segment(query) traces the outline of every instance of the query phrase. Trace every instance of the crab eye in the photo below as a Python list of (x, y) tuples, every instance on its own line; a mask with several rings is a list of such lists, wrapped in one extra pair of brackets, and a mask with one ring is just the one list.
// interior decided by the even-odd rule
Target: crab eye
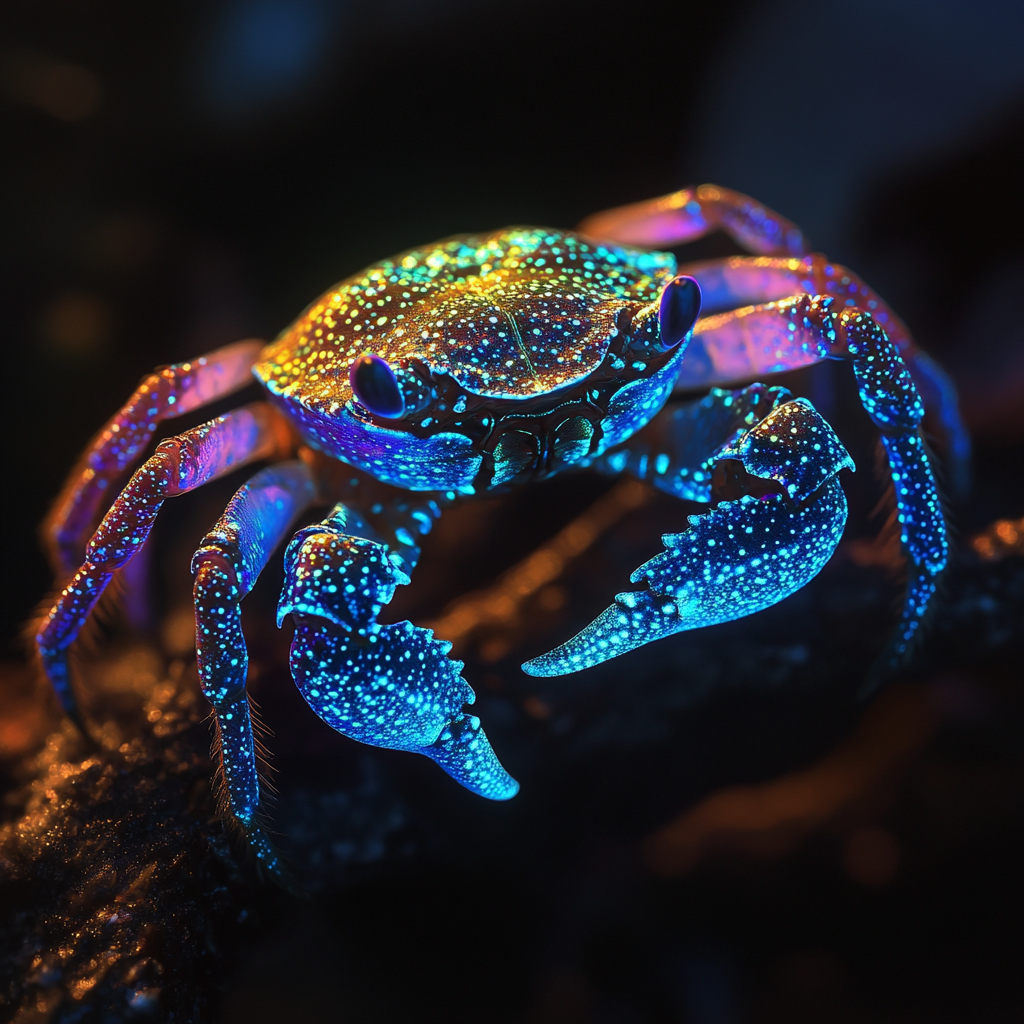
[(660, 299), (659, 316), (661, 347), (665, 351), (678, 345), (693, 327), (701, 309), (701, 292), (697, 281), (692, 277), (681, 275), (674, 278), (665, 288)]
[(395, 419), (401, 418), (405, 412), (405, 401), (394, 372), (386, 361), (374, 353), (366, 352), (355, 361), (350, 368), (349, 379), (354, 393), (359, 402), (373, 414), (384, 418)]

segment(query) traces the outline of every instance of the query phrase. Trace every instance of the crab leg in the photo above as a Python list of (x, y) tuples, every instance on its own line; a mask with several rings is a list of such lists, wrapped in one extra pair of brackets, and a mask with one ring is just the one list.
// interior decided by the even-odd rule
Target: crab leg
[(114, 573), (132, 558), (147, 539), (164, 499), (187, 492), (248, 463), (284, 453), (291, 444), (287, 430), (276, 413), (265, 403), (253, 403), (160, 443), (154, 455), (133, 476), (104, 517), (85, 549), (85, 560), (54, 603), (35, 639), (44, 669), (68, 714), (76, 715), (75, 701), (69, 685), (67, 652)]
[(697, 239), (716, 229), (723, 230), (741, 246), (760, 255), (800, 256), (809, 251), (806, 239), (796, 225), (746, 195), (710, 184), (684, 189), (665, 196), (604, 211), (590, 216), (579, 225), (578, 231), (593, 238), (618, 244), (657, 248), (668, 248)]
[[(635, 571), (630, 580), (648, 585), (645, 591), (618, 594), (613, 604), (577, 635), (556, 649), (523, 665), (524, 672), (537, 676), (561, 675), (595, 665), (646, 643), (674, 633), (736, 619), (771, 606), (801, 588), (822, 569), (840, 540), (848, 508), (836, 474), (853, 463), (831, 428), (806, 399), (780, 402), (785, 392), (757, 385), (743, 393), (715, 392), (705, 410), (724, 428), (696, 441), (686, 437), (684, 419), (672, 424), (679, 446), (667, 459), (663, 481), (692, 479), (698, 468), (723, 460), (740, 460), (747, 475), (777, 484), (777, 492), (722, 502), (705, 514), (689, 517), (690, 530), (662, 537), (666, 550)], [(766, 411), (767, 415), (749, 430), (729, 431), (729, 425)]]
[[(724, 230), (737, 244), (758, 255), (682, 265), (679, 272), (698, 279), (705, 312), (773, 301), (801, 293), (833, 295), (847, 304), (868, 308), (898, 346), (930, 410), (934, 408), (948, 447), (952, 490), (964, 494), (969, 486), (970, 438), (959, 416), (954, 386), (945, 371), (926, 354), (917, 349), (904, 324), (874, 291), (848, 269), (829, 263), (822, 254), (809, 255), (810, 244), (795, 225), (749, 197), (708, 183), (654, 199), (608, 210), (588, 217), (578, 228), (583, 233), (607, 242), (648, 247), (671, 247), (692, 241), (714, 230)], [(752, 377), (750, 372), (725, 375), (713, 373), (696, 336), (687, 354), (679, 384), (684, 388), (726, 384)]]
[(278, 871), (277, 856), (255, 820), (261, 802), (249, 702), (246, 693), (248, 657), (240, 616), (240, 602), (250, 591), (275, 548), (282, 541), (290, 524), (315, 499), (315, 488), (309, 468), (297, 460), (271, 466), (257, 473), (236, 493), (193, 557), (197, 663), (203, 692), (214, 707), (216, 726), (216, 748), (223, 773), (222, 814), (242, 827), (260, 861), (271, 871)]
[[(432, 632), (406, 621), (383, 626), (376, 621), (383, 606), (390, 602), (398, 585), (407, 584), (418, 551), (408, 543), (400, 554), (351, 509), (340, 503), (324, 521), (297, 532), (286, 553), (286, 581), (278, 608), (279, 624), (289, 613), (296, 620), (290, 662), (296, 684), (316, 714), (335, 729), (361, 742), (426, 754), (463, 785), (488, 799), (503, 800), (514, 796), (519, 787), (500, 764), (476, 717), (466, 713), (462, 706), (473, 703), (476, 696), (461, 675), (462, 663), (447, 658), (451, 643), (434, 639)], [(424, 533), (441, 510), (430, 499), (409, 512)]]
[[(835, 297), (837, 306), (865, 308), (893, 342), (912, 375), (928, 410), (934, 412), (948, 449), (951, 483), (957, 493), (964, 493), (968, 487), (971, 446), (969, 436), (960, 417), (954, 385), (943, 369), (916, 345), (908, 329), (886, 302), (855, 273), (840, 265), (829, 263), (825, 256), (818, 254), (797, 258), (765, 257), (738, 257), (685, 264), (679, 272), (695, 278), (700, 285), (704, 315), (783, 299), (803, 293)], [(698, 321), (676, 384), (681, 390), (742, 381), (757, 372), (738, 350), (730, 350), (730, 360), (721, 349), (708, 350), (714, 339), (706, 333), (706, 328)], [(800, 360), (792, 364), (783, 357), (784, 369), (806, 364)], [(807, 353), (795, 353), (796, 360), (806, 359)]]
[(193, 360), (163, 368), (145, 377), (124, 407), (100, 430), (70, 474), (44, 524), (43, 533), (54, 569), (61, 577), (70, 572), (81, 562), (86, 541), (95, 528), (100, 509), (114, 484), (134, 463), (151, 440), (158, 424), (165, 420), (183, 415), (229, 394), (252, 382), (251, 368), (260, 350), (261, 341), (247, 340), (230, 345)]

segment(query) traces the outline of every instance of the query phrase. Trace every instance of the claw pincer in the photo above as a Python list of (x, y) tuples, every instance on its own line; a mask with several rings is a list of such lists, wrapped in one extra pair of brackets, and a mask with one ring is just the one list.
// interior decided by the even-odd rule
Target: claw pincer
[(499, 763), (477, 718), (464, 712), (463, 706), (475, 702), (474, 692), (461, 675), (463, 663), (447, 658), (452, 644), (434, 638), (432, 632), (406, 621), (382, 626), (376, 620), (383, 606), (391, 601), (397, 586), (410, 583), (410, 577), (390, 559), (387, 545), (357, 534), (371, 532), (364, 523), (341, 507), (324, 522), (298, 532), (285, 553), (288, 579), (277, 610), (279, 623), (290, 613), (296, 621), (289, 662), (296, 684), (317, 715), (338, 731), (364, 743), (426, 754), (464, 786), (490, 799), (503, 800), (514, 796), (519, 787)]
[(841, 538), (848, 509), (837, 475), (842, 468), (854, 469), (853, 461), (830, 426), (804, 398), (779, 404), (767, 417), (713, 457), (715, 461), (739, 460), (748, 475), (777, 482), (782, 492), (723, 501), (705, 514), (689, 517), (690, 530), (662, 537), (665, 550), (632, 573), (632, 583), (646, 583), (648, 590), (618, 594), (614, 603), (570, 641), (522, 666), (527, 673), (540, 677), (564, 674), (587, 668), (669, 634), (740, 618), (773, 605), (803, 587), (828, 561)]

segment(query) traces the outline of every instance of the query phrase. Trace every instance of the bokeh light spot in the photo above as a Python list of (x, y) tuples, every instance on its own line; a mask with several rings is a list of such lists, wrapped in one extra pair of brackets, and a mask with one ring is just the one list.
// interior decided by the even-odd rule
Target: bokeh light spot
[(57, 297), (45, 308), (41, 320), (41, 332), (44, 340), (48, 345), (64, 354), (80, 356), (89, 356), (101, 353), (109, 340), (111, 321), (110, 312), (105, 300), (87, 291), (68, 291)]
[(209, 105), (220, 114), (244, 114), (297, 94), (308, 84), (322, 65), (338, 7), (319, 0), (237, 0), (223, 8), (212, 32), (202, 70), (202, 90)]
[(31, 51), (22, 51), (6, 55), (0, 65), (0, 77), (4, 93), (14, 100), (35, 108), (59, 120), (76, 121), (90, 117), (99, 108), (102, 92), (98, 77), (85, 67)]

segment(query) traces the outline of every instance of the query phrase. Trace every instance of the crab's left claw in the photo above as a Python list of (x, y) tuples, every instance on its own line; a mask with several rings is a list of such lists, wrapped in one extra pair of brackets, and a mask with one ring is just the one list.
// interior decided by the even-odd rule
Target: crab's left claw
[(298, 533), (286, 553), (287, 580), (278, 609), (279, 622), (289, 613), (296, 620), (290, 660), (293, 679), (314, 711), (333, 728), (364, 743), (416, 752), (430, 757), (463, 786), (489, 799), (504, 800), (515, 795), (519, 787), (499, 762), (477, 718), (466, 713), (463, 706), (475, 702), (474, 692), (461, 675), (462, 663), (447, 658), (452, 644), (434, 638), (432, 632), (406, 621), (388, 625), (377, 624), (377, 615), (393, 596), (397, 585), (409, 583), (409, 576), (397, 566), (385, 544), (355, 534), (366, 525), (339, 513)]
[(718, 453), (717, 458), (739, 460), (748, 475), (776, 481), (781, 492), (757, 497), (747, 494), (737, 500), (723, 501), (703, 515), (689, 517), (690, 530), (662, 537), (666, 550), (638, 569), (631, 578), (634, 583), (646, 582), (648, 590), (618, 594), (614, 603), (579, 634), (556, 649), (523, 665), (524, 671), (533, 676), (553, 676), (574, 672), (597, 664), (656, 639), (678, 632), (739, 618), (771, 606), (800, 589), (818, 573), (832, 555), (842, 535), (848, 507), (836, 474), (843, 468), (854, 469), (853, 462), (830, 426), (804, 398), (780, 404), (761, 422)]

